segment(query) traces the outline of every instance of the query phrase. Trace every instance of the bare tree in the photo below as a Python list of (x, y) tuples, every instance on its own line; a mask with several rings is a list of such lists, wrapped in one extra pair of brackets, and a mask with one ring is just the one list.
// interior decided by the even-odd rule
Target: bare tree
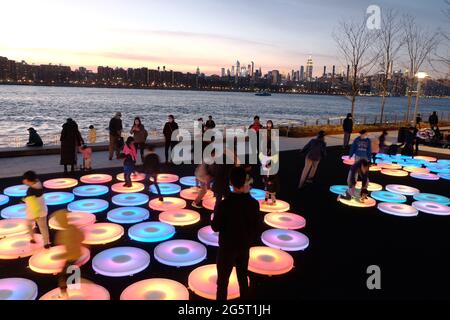
[(381, 78), (380, 84), (381, 94), (380, 123), (383, 123), (386, 98), (388, 94), (390, 80), (391, 78), (394, 62), (397, 58), (400, 50), (404, 43), (404, 39), (402, 35), (402, 26), (397, 12), (392, 9), (386, 9), (382, 16), (381, 22), (381, 26), (378, 37), (379, 58), (381, 69), (379, 74)]
[(365, 18), (360, 20), (341, 21), (333, 34), (333, 36), (339, 50), (347, 64), (351, 67), (351, 112), (354, 116), (356, 98), (359, 93), (360, 85), (358, 77), (360, 73), (369, 67), (374, 65), (374, 61), (376, 61), (377, 57), (373, 55), (371, 50), (377, 36), (377, 32), (368, 28), (367, 27)]
[(409, 15), (405, 15), (402, 20), (402, 24), (404, 29), (404, 39), (407, 53), (409, 69), (408, 78), (408, 87), (407, 91), (408, 99), (408, 106), (406, 120), (410, 120), (412, 101), (412, 93), (415, 87), (416, 79), (416, 75), (422, 67), (425, 61), (429, 58), (431, 53), (436, 49), (440, 40), (439, 32), (430, 32), (417, 24), (414, 17)]

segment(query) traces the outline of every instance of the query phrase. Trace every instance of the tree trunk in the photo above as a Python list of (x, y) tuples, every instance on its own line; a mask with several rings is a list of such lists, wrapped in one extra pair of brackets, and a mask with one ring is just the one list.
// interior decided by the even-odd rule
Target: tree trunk
[(352, 96), (352, 101), (351, 99), (352, 104), (351, 109), (351, 113), (354, 119), (355, 104), (356, 100), (356, 96), (354, 93)]
[(384, 113), (386, 97), (386, 93), (387, 92), (383, 91), (381, 102), (381, 106), (380, 119), (380, 124), (384, 123), (383, 122), (384, 117)]
[(411, 109), (412, 103), (412, 97), (411, 90), (408, 89), (408, 102), (407, 111), (406, 122), (408, 123), (410, 120)]

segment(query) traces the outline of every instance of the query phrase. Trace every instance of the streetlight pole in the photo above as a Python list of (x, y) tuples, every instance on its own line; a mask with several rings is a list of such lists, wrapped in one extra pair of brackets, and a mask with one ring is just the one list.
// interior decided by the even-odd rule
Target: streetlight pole
[(422, 85), (422, 80), (428, 75), (424, 72), (419, 72), (415, 75), (418, 79), (417, 89), (415, 106), (413, 119), (412, 120), (414, 123), (416, 120), (419, 109), (419, 105), (420, 93)]

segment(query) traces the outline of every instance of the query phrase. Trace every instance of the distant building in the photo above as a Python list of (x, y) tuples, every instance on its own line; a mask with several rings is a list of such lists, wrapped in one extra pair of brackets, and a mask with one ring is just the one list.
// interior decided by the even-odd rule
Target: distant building
[(300, 77), (299, 79), (300, 81), (304, 81), (305, 79), (305, 69), (303, 65), (300, 67)]
[(280, 73), (279, 70), (272, 70), (271, 73), (271, 84), (274, 85), (278, 85), (281, 81)]
[(307, 81), (312, 81), (313, 79), (313, 61), (311, 56), (310, 55), (307, 61), (306, 72), (306, 77)]
[(225, 77), (226, 76), (225, 69), (226, 68), (221, 68), (221, 77)]

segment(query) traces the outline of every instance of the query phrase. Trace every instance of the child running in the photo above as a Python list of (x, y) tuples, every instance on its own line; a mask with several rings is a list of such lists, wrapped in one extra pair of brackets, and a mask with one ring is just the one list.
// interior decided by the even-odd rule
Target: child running
[[(345, 194), (338, 196), (338, 200), (342, 199), (349, 200), (355, 199), (360, 202), (364, 202), (367, 198), (368, 194), (368, 190), (367, 190), (369, 182), (368, 176), (370, 163), (367, 159), (360, 159), (353, 165), (350, 170), (348, 175), (347, 182), (348, 188)], [(356, 183), (360, 178), (362, 182), (362, 186), (361, 191), (359, 197), (356, 191)]]

